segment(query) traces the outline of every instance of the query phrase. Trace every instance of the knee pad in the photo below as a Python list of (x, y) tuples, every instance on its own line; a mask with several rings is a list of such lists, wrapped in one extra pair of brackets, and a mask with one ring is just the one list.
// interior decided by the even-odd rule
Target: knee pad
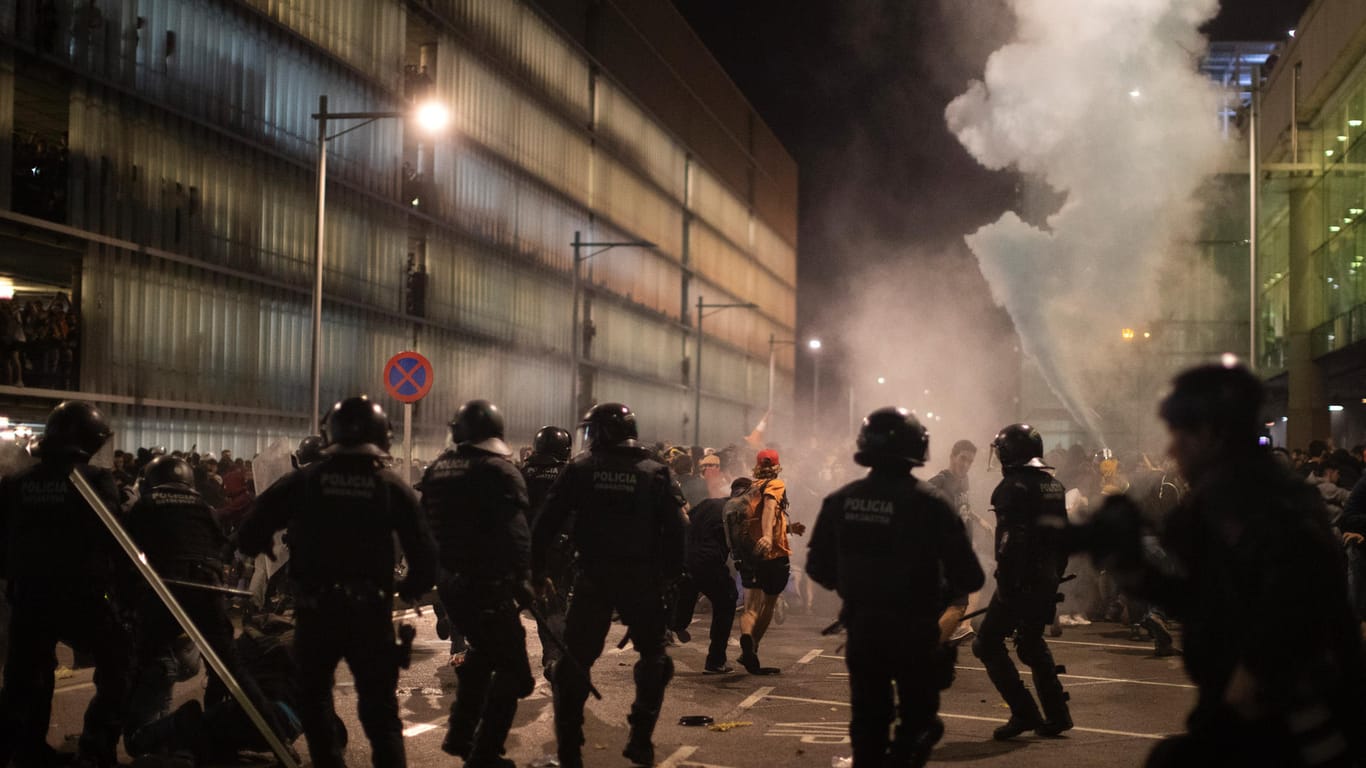
[(633, 671), (634, 682), (639, 686), (656, 685), (662, 688), (672, 679), (675, 670), (672, 658), (661, 652), (660, 654), (642, 657), (635, 665)]
[(1017, 645), (1017, 653), (1021, 661), (1026, 665), (1032, 668), (1042, 666), (1052, 667), (1052, 661), (1051, 656), (1042, 638), (1035, 638), (1021, 639)]
[(999, 642), (993, 645), (986, 644), (979, 634), (972, 642), (971, 649), (974, 656), (980, 660), (986, 661), (987, 660), (1001, 657), (1004, 653), (1004, 646)]

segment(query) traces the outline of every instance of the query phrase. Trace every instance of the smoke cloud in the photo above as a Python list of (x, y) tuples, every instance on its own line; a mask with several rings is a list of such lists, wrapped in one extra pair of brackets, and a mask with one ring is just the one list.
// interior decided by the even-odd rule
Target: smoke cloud
[(1201, 184), (1221, 167), (1227, 149), (1215, 119), (1222, 99), (1216, 87), (1196, 70), (1207, 44), (1198, 29), (1217, 12), (1217, 0), (1008, 0), (1016, 19), (1015, 39), (989, 56), (983, 77), (950, 104), (945, 114), (949, 128), (978, 162), (989, 169), (1016, 171), (1058, 204), (1057, 209), (1033, 216), (1021, 205), (966, 237), (996, 302), (1011, 314), (1023, 349), (1075, 421), (1104, 443), (1104, 424), (1096, 408), (1110, 382), (1095, 373), (1106, 366), (1121, 342), (1120, 328), (1139, 328), (1158, 315), (1157, 281), (1168, 264), (1189, 259), (1201, 208), (1197, 199)]

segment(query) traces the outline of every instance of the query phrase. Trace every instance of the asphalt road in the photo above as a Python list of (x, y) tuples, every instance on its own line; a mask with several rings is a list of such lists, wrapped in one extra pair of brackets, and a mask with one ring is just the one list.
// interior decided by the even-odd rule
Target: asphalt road
[[(842, 638), (818, 635), (830, 616), (793, 615), (771, 630), (761, 649), (764, 664), (780, 667), (780, 675), (758, 677), (740, 673), (723, 677), (702, 675), (707, 618), (704, 614), (693, 624), (693, 642), (670, 649), (677, 666), (655, 737), (658, 765), (678, 767), (832, 766), (832, 759), (849, 756), (847, 676), (839, 648)], [(1155, 658), (1150, 645), (1128, 641), (1126, 632), (1115, 624), (1065, 629), (1064, 637), (1050, 641), (1058, 662), (1064, 665), (1076, 728), (1061, 738), (1026, 737), (1005, 743), (991, 741), (990, 732), (1009, 715), (976, 659), (964, 647), (955, 684), (943, 697), (941, 709), (947, 732), (935, 751), (931, 764), (1038, 766), (1139, 766), (1158, 738), (1179, 731), (1195, 697), (1177, 657)], [(398, 691), (410, 764), (457, 766), (459, 761), (440, 752), (446, 715), (457, 685), (446, 642), (436, 638), (431, 611), (407, 619), (419, 627), (413, 666), (402, 675)], [(584, 755), (588, 766), (627, 766), (620, 754), (626, 740), (635, 653), (614, 648), (624, 629), (617, 624), (592, 675), (605, 700), (589, 700)], [(521, 766), (548, 766), (554, 747), (550, 689), (542, 680), (533, 694), (520, 704), (507, 752)], [(81, 713), (91, 693), (90, 670), (80, 670), (58, 682), (49, 742), (73, 750)], [(369, 764), (368, 747), (355, 715), (356, 699), (344, 664), (338, 673), (336, 705), (352, 736), (347, 762), (355, 767)], [(701, 713), (735, 727), (722, 731), (678, 725), (680, 716)], [(203, 678), (176, 686), (177, 702), (202, 692)], [(526, 621), (533, 668), (538, 670), (539, 644), (530, 621)], [(295, 745), (306, 755), (304, 740)]]

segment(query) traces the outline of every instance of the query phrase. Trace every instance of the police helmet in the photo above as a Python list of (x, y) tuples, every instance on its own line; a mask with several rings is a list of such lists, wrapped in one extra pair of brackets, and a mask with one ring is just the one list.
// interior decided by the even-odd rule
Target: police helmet
[(324, 442), (322, 437), (315, 435), (309, 435), (302, 439), (292, 457), (295, 468), (302, 467), (315, 462), (321, 459)]
[(143, 481), (147, 488), (153, 488), (164, 485), (180, 485), (193, 489), (195, 485), (194, 471), (184, 459), (168, 456), (160, 456), (147, 465), (143, 474)]
[(1159, 406), (1159, 416), (1174, 429), (1191, 430), (1206, 427), (1229, 444), (1254, 445), (1261, 425), (1259, 415), (1263, 400), (1263, 387), (1257, 377), (1240, 365), (1205, 365), (1186, 370), (1173, 379), (1172, 390)]
[(1004, 427), (995, 437), (992, 443), (992, 447), (1004, 469), (1025, 466), (1043, 467), (1042, 457), (1044, 452), (1042, 437), (1038, 430), (1029, 424), (1017, 423)]
[(41, 444), (43, 457), (67, 458), (79, 461), (88, 461), (113, 434), (103, 413), (92, 404), (81, 401), (64, 401), (54, 408), (48, 416)]
[(596, 405), (586, 413), (580, 425), (583, 436), (583, 443), (590, 451), (620, 445), (634, 445), (638, 437), (638, 430), (634, 414), (628, 406), (620, 403), (604, 403)]
[(859, 465), (871, 467), (893, 464), (912, 466), (923, 466), (928, 459), (929, 443), (928, 432), (915, 415), (904, 408), (884, 407), (870, 413), (862, 422), (857, 439), (857, 451), (854, 458)]
[(489, 400), (475, 399), (466, 402), (458, 409), (449, 423), (452, 441), (458, 445), (467, 444), (479, 449), (502, 455), (509, 455), (511, 451), (504, 441), (505, 423), (500, 409)]
[(539, 455), (547, 455), (561, 461), (568, 461), (572, 451), (572, 435), (566, 430), (556, 426), (545, 426), (536, 433), (533, 442), (533, 453)]
[(372, 401), (365, 394), (338, 401), (328, 412), (323, 427), (323, 438), (329, 452), (344, 448), (356, 448), (369, 445), (386, 454), (391, 444), (392, 428), (389, 420), (380, 405)]

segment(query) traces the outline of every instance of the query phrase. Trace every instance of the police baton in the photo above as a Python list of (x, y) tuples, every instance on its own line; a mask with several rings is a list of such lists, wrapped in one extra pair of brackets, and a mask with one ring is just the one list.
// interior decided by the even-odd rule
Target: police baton
[[(969, 620), (986, 613), (989, 607), (988, 606), (966, 614), (959, 621)], [(1077, 574), (1068, 574), (1060, 579), (1059, 586), (1064, 583), (1068, 582), (1077, 578)], [(1055, 596), (1055, 602), (1061, 603), (1064, 598), (1060, 593)]]
[(573, 656), (562, 637), (556, 634), (550, 626), (545, 615), (537, 605), (535, 600), (529, 600), (521, 607), (529, 612), (539, 625), (544, 628), (544, 634), (560, 652), (562, 661), (567, 661), (572, 669), (587, 683), (589, 691), (595, 699), (602, 700), (602, 696), (592, 682), (587, 670)]

